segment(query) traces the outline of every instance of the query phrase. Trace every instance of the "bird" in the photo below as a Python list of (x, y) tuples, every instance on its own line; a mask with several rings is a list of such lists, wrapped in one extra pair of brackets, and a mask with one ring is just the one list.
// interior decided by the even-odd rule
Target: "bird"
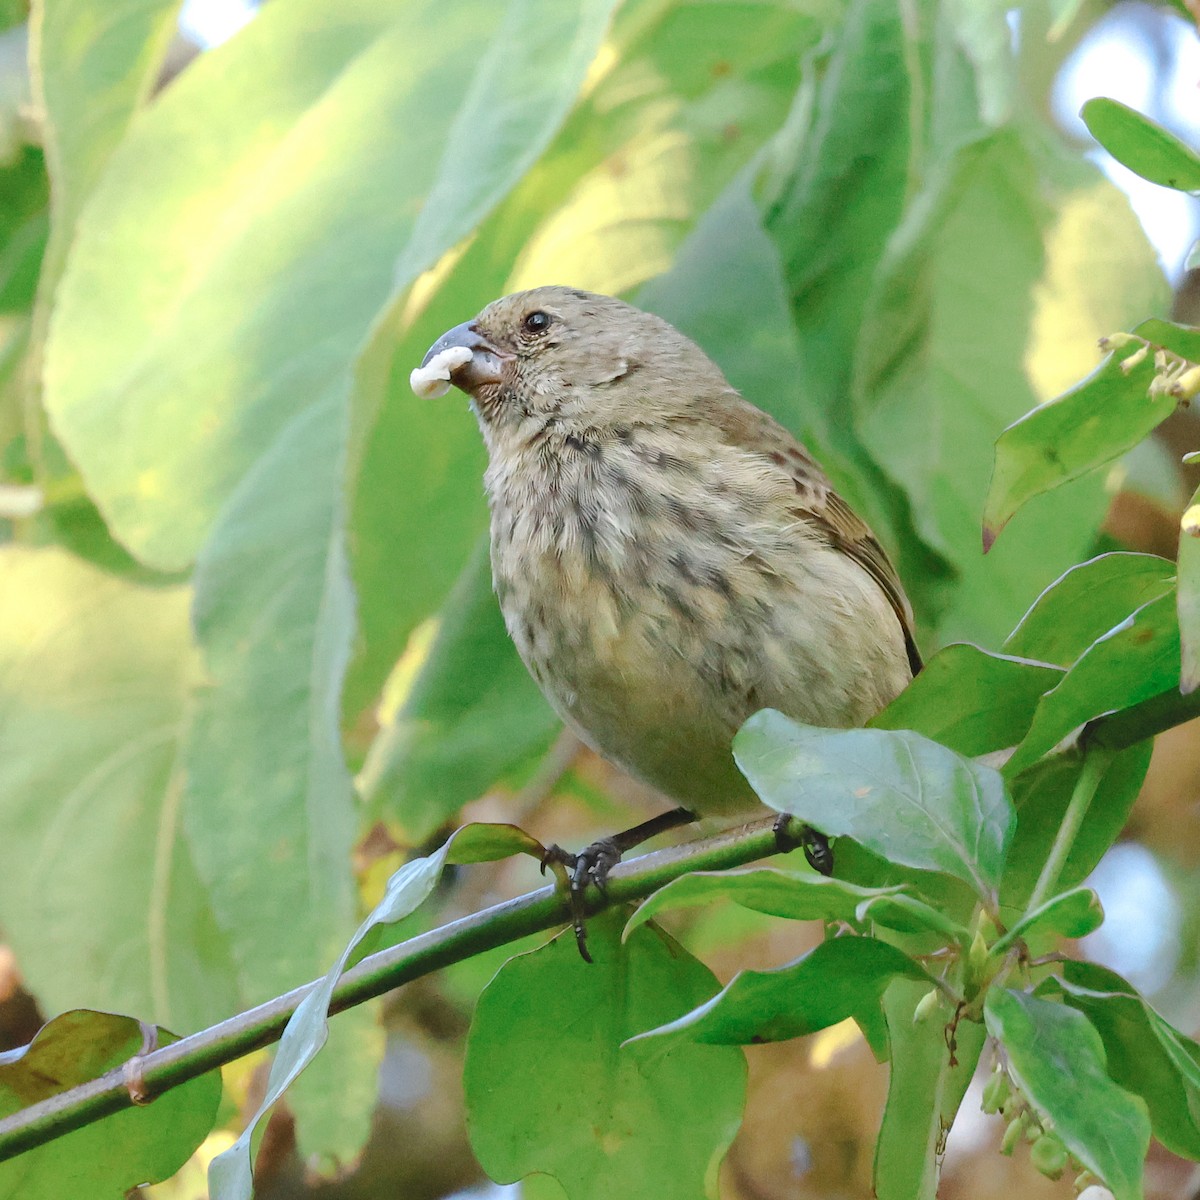
[[(573, 855), (550, 848), (569, 867), (576, 900), (589, 881), (601, 884), (621, 854), (657, 832), (703, 817), (733, 817), (764, 810), (732, 758), (732, 737), (751, 713), (770, 707), (809, 725), (860, 727), (902, 691), (921, 666), (911, 608), (898, 576), (876, 536), (839, 495), (813, 456), (785, 427), (743, 397), (699, 346), (663, 319), (614, 297), (563, 286), (544, 286), (501, 297), (438, 338), (410, 376), (414, 392), (433, 397), (456, 387), (468, 395), (485, 444), (493, 585), (508, 632), (528, 670), (555, 711), (594, 751), (674, 801), (678, 807)], [(828, 843), (816, 833), (804, 846), (817, 870), (833, 869)], [(585, 959), (585, 935), (578, 915), (574, 924)]]

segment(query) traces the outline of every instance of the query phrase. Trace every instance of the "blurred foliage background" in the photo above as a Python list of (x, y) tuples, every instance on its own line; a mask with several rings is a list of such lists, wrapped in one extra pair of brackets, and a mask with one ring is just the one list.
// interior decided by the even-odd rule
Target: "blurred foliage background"
[[(433, 338), (505, 291), (556, 282), (625, 295), (693, 335), (746, 395), (801, 435), (894, 555), (916, 607), (925, 650), (962, 638), (995, 649), (1039, 592), (1076, 561), (1117, 545), (1172, 555), (1196, 424), (1184, 414), (1119, 466), (1029, 504), (985, 559), (978, 526), (997, 433), (1092, 369), (1098, 337), (1156, 314), (1196, 318), (1196, 284), (1155, 252), (1179, 241), (1180, 213), (1146, 208), (1143, 225), (1063, 112), (1085, 52), (1146, 47), (1147, 106), (1169, 124), (1172, 78), (1196, 101), (1195, 29), (1185, 5), (892, 0), (273, 0), (222, 45), (202, 50), (178, 31), (179, 3), (139, 0), (8, 0), (0, 6), (0, 931), (0, 1037), (18, 1046), (47, 1014), (79, 1006), (125, 1011), (187, 1033), (323, 972), (391, 869), (468, 815), (521, 823), (546, 842), (580, 843), (653, 812), (657, 801), (565, 737), (511, 649), (489, 591), (479, 436), (461, 401), (418, 401), (406, 379)], [(458, 1095), (462, 1038), (475, 995), (501, 959), (489, 956), (336, 1020), (333, 1043), (274, 1116), (260, 1161), (260, 1195), (438, 1197), (482, 1182), (466, 1144)], [(873, 1137), (887, 1072), (840, 1026), (813, 1040), (752, 1055), (748, 1117), (723, 1174), (728, 1196), (868, 1195)], [(1197, 960), (1200, 738), (1188, 727), (1163, 736), (1126, 840), (1099, 872), (1110, 923), (1088, 950), (1140, 979), (1181, 1029), (1200, 1028)], [(784, 961), (806, 947), (793, 927), (720, 908), (680, 928), (718, 973)], [(945, 1194), (1051, 1196), (1063, 1189), (994, 1154), (996, 1130), (978, 1117), (951, 1136)], [(411, 933), (532, 885), (536, 867), (509, 863), (459, 874)], [(228, 1072), (227, 1129), (261, 1086), (257, 1060)], [(1157, 1150), (1149, 1182), (1172, 1195), (1189, 1169)], [(185, 1173), (156, 1196), (202, 1195), (202, 1175)]]

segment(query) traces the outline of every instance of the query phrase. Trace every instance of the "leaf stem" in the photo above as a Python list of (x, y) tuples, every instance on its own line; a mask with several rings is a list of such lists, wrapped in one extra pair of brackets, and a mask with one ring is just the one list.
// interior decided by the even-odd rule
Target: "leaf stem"
[[(334, 990), (329, 1011), (341, 1012), (443, 967), (570, 920), (570, 905), (560, 890), (550, 885), (469, 915), (367, 957), (342, 976)], [(134, 1060), (147, 1093), (155, 1096), (278, 1040), (294, 1010), (316, 984), (310, 982), (270, 1001)], [(690, 871), (730, 869), (778, 853), (773, 817), (703, 839), (649, 854), (616, 866), (609, 877), (604, 897), (589, 889), (589, 909), (593, 912), (641, 899)], [(121, 1067), (0, 1119), (0, 1162), (134, 1105)]]
[(1025, 916), (1032, 914), (1046, 902), (1057, 882), (1099, 785), (1114, 755), (1112, 750), (1098, 744), (1085, 744), (1081, 770), (1056, 837), (1025, 909)]

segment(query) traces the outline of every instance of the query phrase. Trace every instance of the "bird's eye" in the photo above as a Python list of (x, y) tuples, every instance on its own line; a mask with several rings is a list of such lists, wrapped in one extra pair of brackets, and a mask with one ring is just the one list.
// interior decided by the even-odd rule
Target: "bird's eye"
[(526, 315), (523, 321), (523, 327), (528, 333), (536, 334), (545, 330), (551, 324), (551, 317), (545, 312), (538, 309)]

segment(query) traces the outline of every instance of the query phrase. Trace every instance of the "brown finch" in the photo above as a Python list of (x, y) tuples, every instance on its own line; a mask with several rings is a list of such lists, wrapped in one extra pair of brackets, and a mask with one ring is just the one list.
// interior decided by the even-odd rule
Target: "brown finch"
[(699, 815), (737, 814), (759, 803), (730, 755), (733, 735), (752, 712), (771, 707), (809, 725), (861, 726), (904, 688), (920, 665), (910, 608), (895, 571), (872, 532), (844, 503), (810, 454), (779, 423), (743, 399), (701, 349), (667, 322), (614, 298), (556, 286), (504, 296), (438, 339), (411, 380), (419, 394), (440, 394), (451, 382), (469, 395), (490, 457), (485, 482), (491, 513), (491, 555), (494, 585), (509, 633), (534, 679), (563, 720), (599, 753), (678, 802), (683, 808), (588, 849), (579, 860), (575, 885), (599, 876), (641, 837)]

